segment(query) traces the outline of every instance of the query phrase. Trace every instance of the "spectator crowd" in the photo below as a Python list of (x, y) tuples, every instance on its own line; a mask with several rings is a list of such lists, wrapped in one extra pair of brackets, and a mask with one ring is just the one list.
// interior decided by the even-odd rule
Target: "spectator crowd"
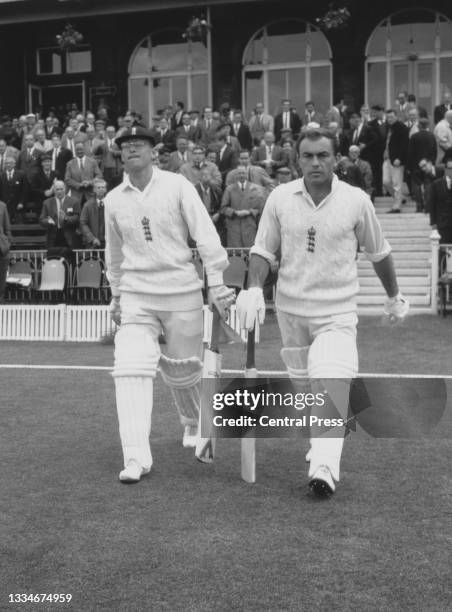
[[(419, 212), (430, 212), (432, 224), (446, 237), (442, 225), (452, 226), (442, 203), (447, 195), (434, 183), (445, 175), (444, 186), (449, 189), (452, 176), (452, 105), (448, 93), (435, 109), (433, 118), (429, 118), (426, 110), (418, 105), (414, 96), (401, 91), (392, 108), (386, 109), (382, 105), (363, 106), (356, 112), (351, 112), (341, 99), (325, 112), (320, 112), (313, 101), (306, 102), (304, 109), (294, 109), (290, 100), (282, 100), (280, 111), (274, 116), (266, 113), (262, 103), (257, 103), (250, 117), (245, 118), (243, 111), (224, 104), (217, 110), (207, 106), (200, 111), (186, 110), (183, 102), (163, 108), (153, 119), (151, 126), (145, 126), (139, 114), (131, 110), (113, 121), (104, 107), (96, 113), (83, 113), (70, 104), (64, 117), (51, 110), (46, 117), (32, 113), (13, 118), (5, 116), (0, 127), (0, 199), (5, 202), (11, 224), (39, 223), (47, 229), (47, 247), (84, 248), (103, 248), (105, 243), (103, 200), (107, 192), (121, 182), (123, 173), (120, 150), (114, 140), (135, 126), (149, 127), (155, 140), (154, 163), (163, 169), (184, 175), (195, 187), (210, 214), (224, 245), (233, 248), (250, 247), (254, 242), (259, 218), (268, 195), (277, 185), (299, 177), (300, 169), (297, 160), (297, 144), (305, 129), (319, 127), (328, 129), (335, 143), (336, 173), (340, 179), (363, 189), (372, 198), (386, 194), (394, 199), (389, 213), (400, 213), (404, 201), (402, 188), (405, 181)], [(446, 236), (452, 242), (452, 232)]]

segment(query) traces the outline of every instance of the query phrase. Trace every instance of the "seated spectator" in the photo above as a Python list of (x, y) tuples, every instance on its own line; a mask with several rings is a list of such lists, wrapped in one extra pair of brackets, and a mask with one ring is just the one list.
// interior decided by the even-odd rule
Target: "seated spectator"
[(187, 138), (183, 136), (178, 136), (176, 143), (176, 151), (174, 151), (170, 154), (167, 168), (169, 171), (177, 173), (182, 165), (192, 160), (192, 153), (188, 151), (188, 142)]
[(13, 157), (17, 160), (19, 153), (17, 149), (7, 144), (6, 139), (0, 138), (0, 175), (5, 169), (5, 162), (7, 157)]
[(59, 247), (73, 249), (78, 247), (78, 236), (76, 232), (78, 228), (80, 216), (80, 205), (77, 200), (66, 195), (66, 188), (63, 181), (56, 181), (54, 185), (54, 196), (44, 201), (39, 221), (42, 227), (47, 230), (46, 248)]
[(241, 150), (241, 146), (237, 138), (232, 135), (232, 124), (228, 122), (219, 125), (217, 129), (217, 139), (215, 143), (220, 148), (220, 143), (219, 141), (220, 137), (225, 136), (226, 142), (232, 149), (237, 158)]
[(105, 249), (105, 228), (104, 205), (104, 199), (107, 192), (107, 184), (105, 180), (101, 179), (95, 179), (93, 186), (93, 196), (85, 203), (80, 216), (80, 226), (82, 234), (83, 244), (85, 248), (98, 249)]
[(269, 176), (273, 178), (277, 169), (278, 168), (286, 164), (284, 153), (281, 147), (274, 144), (275, 140), (273, 132), (265, 132), (264, 139), (264, 143), (258, 147), (253, 151), (251, 159), (253, 164), (261, 167), (267, 172)]
[[(258, 185), (264, 188), (267, 194), (274, 188), (274, 183), (265, 170), (261, 167), (252, 165), (249, 151), (245, 150), (240, 152), (239, 157), (239, 165), (245, 168), (246, 172), (246, 180), (250, 182)], [(228, 173), (226, 177), (226, 187), (238, 181), (238, 169), (236, 168)]]
[(154, 150), (158, 150), (158, 167), (163, 170), (169, 171), (171, 150), (167, 147), (161, 143), (156, 146)]
[(227, 187), (223, 195), (221, 211), (224, 215), (226, 219), (227, 241), (227, 247), (232, 248), (248, 248), (253, 246), (257, 230), (258, 218), (262, 211), (265, 202), (266, 196), (264, 189), (253, 183), (247, 182), (247, 169), (240, 165), (237, 169), (237, 182), (233, 183)]
[(351, 145), (349, 148), (349, 153), (347, 157), (342, 157), (340, 161), (338, 162), (336, 172), (340, 180), (342, 180), (353, 186), (361, 188), (364, 191), (371, 197), (373, 192), (372, 183), (372, 175), (371, 168), (368, 162), (360, 159), (360, 149), (358, 145)]
[(29, 190), (29, 186), (24, 172), (16, 169), (16, 160), (12, 157), (7, 157), (5, 161), (5, 171), (0, 175), (1, 200), (6, 204), (9, 217), (11, 224), (23, 222), (24, 205), (27, 201)]
[(212, 163), (216, 166), (218, 167), (217, 164), (217, 151), (218, 147), (215, 145), (210, 145), (207, 151), (206, 156), (206, 160)]
[(217, 230), (223, 245), (225, 245), (226, 241), (224, 221), (220, 211), (221, 207), (222, 193), (219, 188), (211, 184), (210, 173), (204, 168), (200, 173), (200, 181), (195, 186), (195, 187), (209, 214)]
[(67, 187), (70, 191), (71, 197), (75, 199), (81, 207), (86, 200), (91, 196), (93, 183), (95, 178), (102, 178), (102, 174), (96, 160), (86, 156), (85, 151), (85, 145), (82, 141), (75, 144), (76, 157), (69, 161), (66, 167), (65, 179), (64, 181)]
[(184, 112), (182, 116), (182, 124), (176, 131), (176, 139), (181, 136), (186, 137), (188, 141), (198, 144), (203, 141), (203, 131), (200, 125), (193, 126), (191, 122), (190, 113)]
[(44, 154), (41, 158), (41, 167), (32, 180), (31, 187), (32, 199), (36, 206), (36, 212), (39, 217), (44, 200), (50, 198), (53, 194), (54, 183), (58, 178), (56, 172), (52, 170), (52, 157), (48, 154)]
[(435, 166), (431, 160), (425, 158), (420, 160), (418, 165), (420, 173), (421, 187), (422, 199), (419, 208), (419, 212), (430, 212), (430, 196), (431, 186), (434, 181), (443, 177), (444, 175), (444, 166)]
[(282, 166), (290, 168), (292, 178), (294, 179), (299, 177), (299, 167), (297, 163), (297, 153), (295, 147), (295, 143), (291, 139), (285, 138), (287, 139), (283, 139), (282, 144), (283, 153), (286, 160), (286, 166)]
[(42, 129), (38, 129), (35, 133), (35, 141), (34, 145), (35, 149), (36, 149), (42, 153), (48, 153), (52, 149), (52, 145), (51, 141), (46, 139), (45, 131)]
[(165, 117), (161, 117), (158, 123), (158, 127), (151, 130), (156, 145), (162, 143), (170, 152), (175, 150), (176, 146), (175, 143), (176, 139), (175, 137), (175, 133), (170, 129), (168, 121)]
[(293, 180), (292, 172), (290, 168), (286, 166), (284, 166), (277, 169), (276, 174), (276, 186), (287, 183)]
[(179, 173), (186, 177), (193, 185), (195, 185), (200, 182), (200, 174), (202, 169), (206, 169), (210, 176), (210, 184), (220, 189), (222, 184), (222, 179), (221, 174), (217, 166), (211, 162), (207, 161), (205, 158), (205, 149), (200, 145), (196, 145), (193, 149), (192, 156), (192, 160), (182, 165), (179, 170)]

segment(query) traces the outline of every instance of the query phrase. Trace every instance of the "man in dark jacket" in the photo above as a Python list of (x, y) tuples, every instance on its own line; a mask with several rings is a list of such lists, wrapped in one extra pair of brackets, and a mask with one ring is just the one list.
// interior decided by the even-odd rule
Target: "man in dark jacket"
[(383, 185), (394, 199), (393, 207), (387, 212), (394, 213), (401, 213), (402, 191), (404, 176), (404, 170), (407, 160), (409, 137), (409, 132), (407, 127), (401, 121), (397, 119), (396, 112), (392, 109), (386, 110), (386, 141), (384, 153), (383, 172)]
[(411, 136), (409, 140), (407, 165), (411, 186), (411, 192), (416, 204), (416, 212), (422, 212), (424, 208), (423, 196), (421, 187), (424, 181), (423, 173), (419, 166), (421, 160), (427, 160), (433, 164), (435, 163), (437, 152), (436, 138), (429, 130), (429, 120), (422, 117), (419, 121), (419, 131)]
[(452, 159), (446, 162), (444, 177), (436, 180), (432, 183), (430, 191), (430, 222), (433, 229), (437, 229), (441, 237), (440, 244), (452, 244)]

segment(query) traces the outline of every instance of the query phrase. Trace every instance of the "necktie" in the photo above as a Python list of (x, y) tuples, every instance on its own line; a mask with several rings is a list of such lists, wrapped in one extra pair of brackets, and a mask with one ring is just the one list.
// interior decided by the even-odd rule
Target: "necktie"
[(242, 192), (246, 191), (245, 190), (245, 183), (242, 182), (240, 183)]
[(32, 157), (32, 153), (31, 149), (28, 149), (28, 159), (29, 161)]
[(210, 127), (210, 120), (208, 120), (206, 121), (207, 129), (211, 128)]
[(57, 197), (56, 201), (57, 205), (57, 228), (60, 228), (60, 217), (61, 203), (59, 199)]
[(102, 243), (103, 242), (105, 238), (105, 230), (104, 209), (104, 204), (103, 200), (99, 200), (99, 239)]
[(8, 174), (8, 181), (11, 181), (12, 179), (12, 171), (9, 171)]
[(290, 121), (289, 114), (287, 111), (285, 114), (284, 127), (286, 128), (290, 128)]
[(79, 166), (81, 171), (83, 171), (83, 161), (81, 157), (79, 160)]
[(353, 143), (356, 144), (358, 140), (358, 129), (355, 129), (353, 137)]
[(2, 153), (1, 158), (0, 167), (0, 171), (3, 172), (4, 166), (4, 156)]

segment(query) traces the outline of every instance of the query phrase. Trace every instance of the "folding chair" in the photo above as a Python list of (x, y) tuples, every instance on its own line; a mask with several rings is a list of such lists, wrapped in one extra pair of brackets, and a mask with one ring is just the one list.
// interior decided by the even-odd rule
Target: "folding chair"
[(14, 261), (10, 266), (8, 270), (8, 275), (6, 281), (5, 299), (8, 301), (24, 301), (31, 302), (31, 294), (34, 282), (34, 268), (32, 264), (29, 260), (21, 260), (19, 261)]
[(81, 297), (85, 303), (89, 301), (97, 303), (101, 300), (103, 271), (104, 273), (103, 264), (99, 259), (86, 259), (81, 261), (74, 271), (74, 277), (73, 282), (75, 295), (79, 301)]
[(61, 295), (64, 302), (66, 299), (66, 277), (68, 272), (66, 260), (64, 258), (48, 259), (47, 258), (42, 261), (41, 270), (41, 278), (39, 286), (35, 291), (35, 294), (40, 298), (44, 299), (47, 293), (49, 293), (49, 300), (54, 293), (56, 298)]

